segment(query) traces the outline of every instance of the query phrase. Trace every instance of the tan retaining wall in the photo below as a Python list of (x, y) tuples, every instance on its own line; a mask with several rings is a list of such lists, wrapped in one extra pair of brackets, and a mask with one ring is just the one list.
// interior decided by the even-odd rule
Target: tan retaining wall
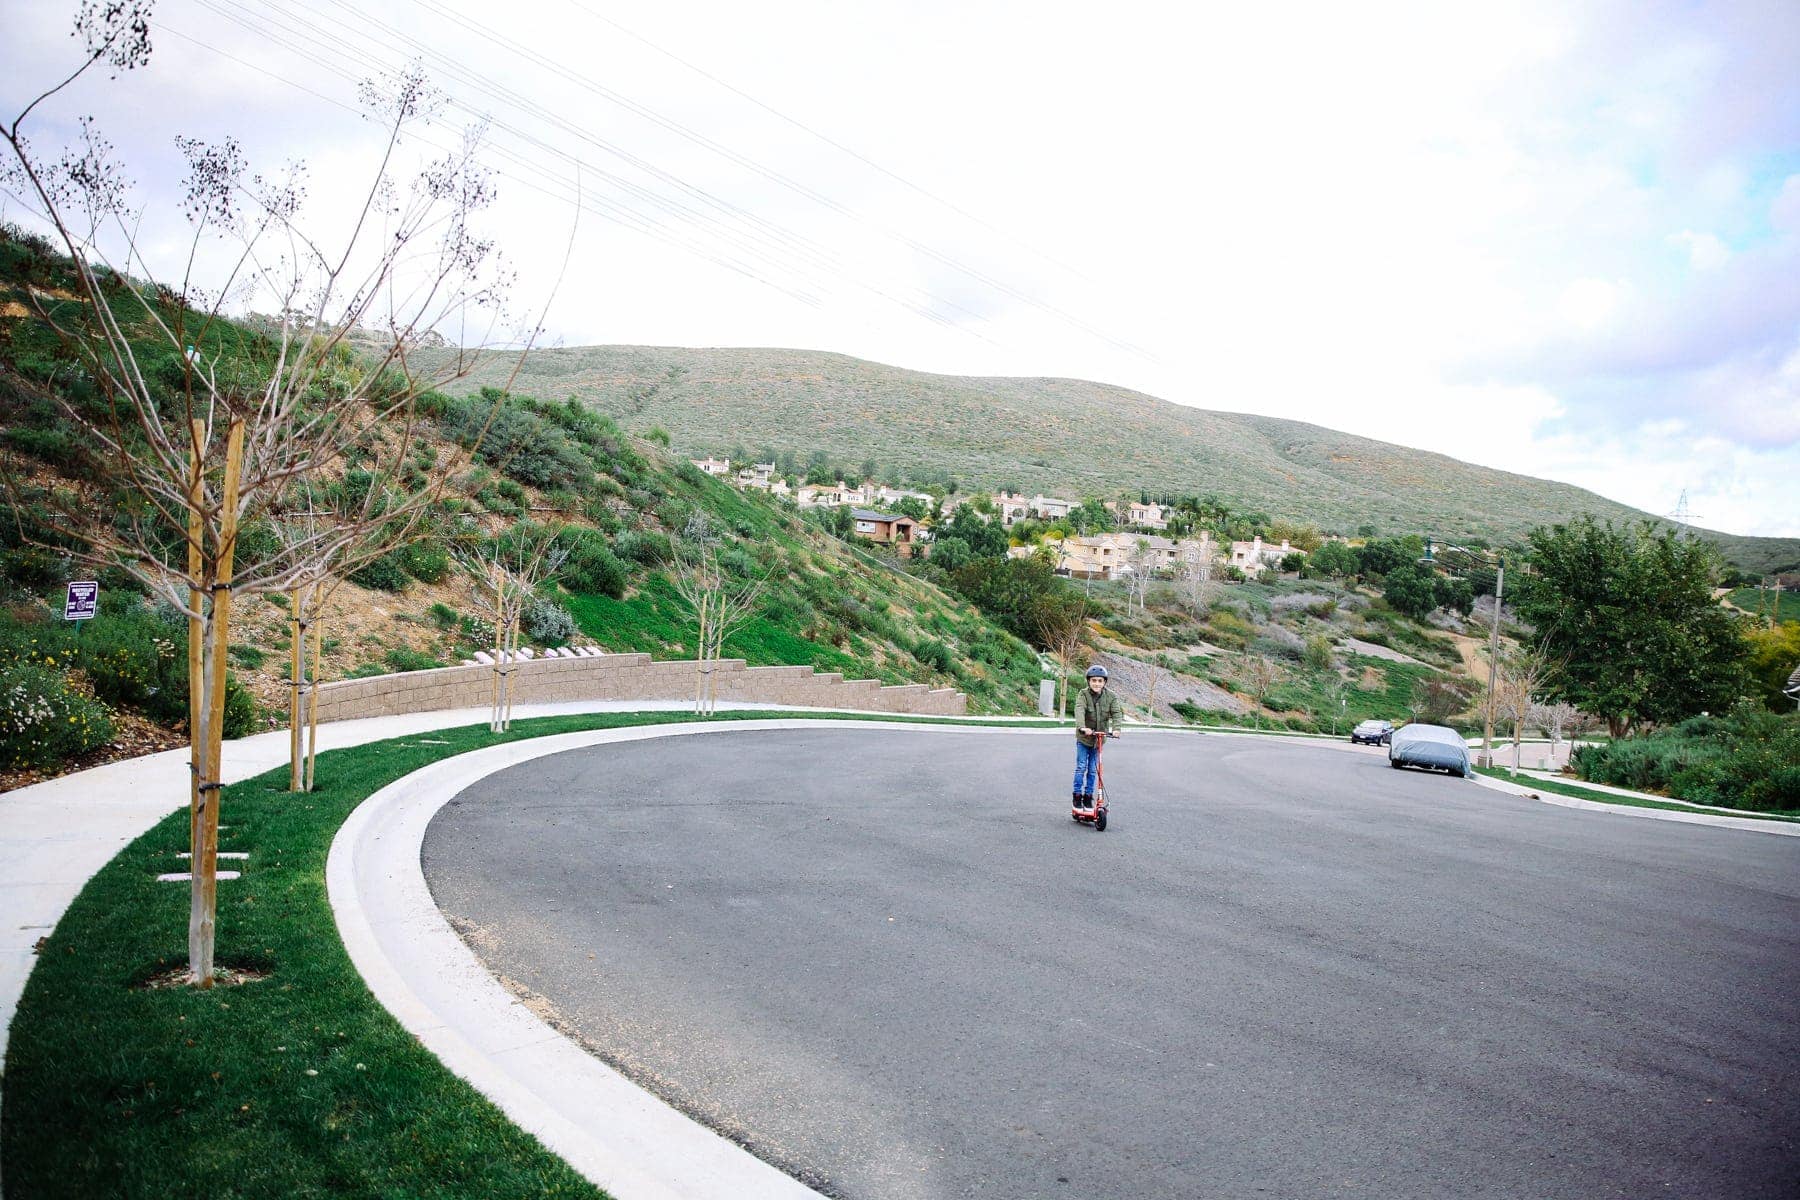
[[(967, 696), (953, 689), (931, 689), (925, 685), (883, 686), (876, 680), (844, 680), (840, 674), (817, 673), (809, 666), (748, 667), (744, 660), (725, 660), (717, 664), (716, 684), (718, 700), (879, 711), (919, 715), (965, 715)], [(590, 700), (693, 700), (697, 665), (692, 661), (656, 662), (646, 654), (609, 654), (593, 657), (532, 659), (514, 664), (514, 703)], [(493, 668), (486, 665), (471, 665), (336, 681), (319, 686), (318, 713), (321, 722), (448, 709), (486, 706), (491, 704)]]

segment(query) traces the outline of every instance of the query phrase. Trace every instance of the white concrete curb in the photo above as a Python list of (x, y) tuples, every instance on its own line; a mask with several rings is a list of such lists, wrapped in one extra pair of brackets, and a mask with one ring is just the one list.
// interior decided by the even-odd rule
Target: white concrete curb
[(1558, 794), (1547, 789), (1535, 789), (1528, 786), (1473, 773), (1471, 778), (1482, 785), (1518, 796), (1535, 799), (1544, 803), (1602, 813), (1692, 824), (1696, 824), (1786, 836), (1800, 836), (1800, 823), (1716, 815), (1708, 812), (1693, 812), (1639, 807), (1631, 805), (1607, 803)]
[[(955, 734), (987, 729), (894, 721), (770, 720), (638, 727), (554, 735), (472, 751), (423, 768), (376, 792), (358, 806), (333, 839), (325, 877), (339, 930), (351, 959), (379, 1001), (453, 1072), (490, 1098), (507, 1116), (588, 1178), (622, 1200), (796, 1200), (820, 1195), (645, 1092), (544, 1022), (501, 985), (455, 933), (429, 893), (421, 863), (422, 842), (433, 815), (469, 785), (507, 767), (557, 753), (602, 744), (743, 730), (897, 727)], [(1067, 729), (1016, 730), (1067, 737)]]

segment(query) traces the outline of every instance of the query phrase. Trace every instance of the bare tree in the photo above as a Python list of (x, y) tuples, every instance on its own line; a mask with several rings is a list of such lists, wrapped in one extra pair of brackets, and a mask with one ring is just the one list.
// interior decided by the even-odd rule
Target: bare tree
[[(72, 74), (34, 98), (0, 133), (11, 153), (0, 188), (53, 233), (73, 264), (77, 304), (51, 307), (32, 294), (28, 304), (78, 362), (99, 403), (57, 398), (87, 457), (83, 474), (119, 504), (111, 520), (93, 520), (93, 492), (68, 492), (66, 519), (86, 540), (71, 556), (88, 564), (125, 571), (189, 618), (192, 873), (188, 967), (193, 983), (212, 983), (221, 742), (230, 622), (234, 599), (316, 586), (334, 572), (348, 572), (414, 535), (446, 478), (407, 485), (418, 396), (473, 367), (472, 356), (455, 355), (446, 370), (427, 379), (413, 364), (412, 351), (436, 330), (486, 310), (495, 322), (504, 279), (473, 222), (492, 194), (470, 138), (409, 181), (398, 178), (401, 140), (431, 115), (434, 97), (417, 71), (364, 90), (364, 101), (386, 134), (370, 187), (354, 199), (354, 220), (344, 246), (328, 252), (298, 222), (303, 190), (297, 172), (271, 178), (249, 172), (238, 144), (177, 139), (189, 167), (184, 207), (193, 229), (182, 280), (159, 284), (143, 255), (123, 169), (91, 122), (83, 122), (80, 142), (54, 160), (36, 154), (24, 129), (32, 112), (97, 65), (130, 71), (150, 56), (149, 0), (82, 4), (75, 24), (87, 54)], [(304, 504), (304, 485), (336, 471), (341, 496), (332, 516), (291, 539), (242, 538)], [(227, 346), (226, 305), (231, 298), (270, 302), (280, 317), (260, 340)], [(4, 481), (15, 506), (22, 489), (9, 471)]]
[(1572, 732), (1580, 716), (1579, 708), (1565, 701), (1553, 703), (1540, 703), (1532, 706), (1530, 721), (1550, 739), (1551, 760), (1554, 764), (1556, 751), (1566, 732)]
[(1059, 666), (1057, 714), (1060, 721), (1066, 713), (1067, 680), (1086, 639), (1088, 608), (1085, 598), (1068, 605), (1044, 605), (1039, 618), (1039, 638)]
[(1339, 732), (1339, 722), (1346, 706), (1349, 683), (1342, 675), (1335, 671), (1328, 677), (1323, 689), (1323, 695), (1331, 714), (1333, 736)]
[(1155, 704), (1158, 687), (1167, 670), (1160, 656), (1145, 660), (1148, 676), (1148, 684), (1145, 720), (1147, 724), (1154, 724), (1156, 715)]
[(1531, 720), (1534, 697), (1541, 690), (1549, 675), (1549, 666), (1543, 655), (1535, 650), (1521, 649), (1502, 657), (1495, 685), (1496, 694), (1494, 700), (1497, 711), (1508, 719), (1511, 725), (1513, 752), (1513, 772), (1517, 772), (1520, 766), (1520, 745), (1522, 728)]
[(458, 549), (457, 556), (466, 573), (475, 579), (474, 602), (493, 624), (495, 643), (492, 672), (490, 730), (497, 733), (509, 731), (515, 690), (514, 676), (520, 661), (520, 628), (526, 608), (541, 585), (555, 575), (572, 551), (559, 530), (546, 527), (521, 527), (486, 545)]
[(1281, 668), (1269, 658), (1245, 650), (1233, 668), (1233, 679), (1254, 697), (1256, 705), (1256, 723), (1260, 729), (1260, 713), (1267, 697), (1282, 677)]
[(1140, 612), (1144, 611), (1148, 589), (1154, 578), (1158, 565), (1157, 551), (1146, 538), (1138, 538), (1125, 555), (1125, 565), (1128, 569), (1127, 581), (1129, 598), (1135, 601)]
[(1194, 617), (1201, 618), (1207, 614), (1214, 585), (1215, 552), (1208, 533), (1203, 530), (1200, 540), (1188, 539), (1183, 541), (1177, 564), (1177, 577), (1179, 594), (1183, 603)]
[(719, 536), (704, 512), (696, 512), (673, 545), (675, 560), (670, 579), (676, 591), (694, 612), (697, 626), (695, 712), (706, 716), (716, 710), (717, 690), (716, 674), (726, 639), (759, 611), (761, 595), (767, 583), (767, 574), (745, 579), (734, 578), (721, 564), (718, 549)]

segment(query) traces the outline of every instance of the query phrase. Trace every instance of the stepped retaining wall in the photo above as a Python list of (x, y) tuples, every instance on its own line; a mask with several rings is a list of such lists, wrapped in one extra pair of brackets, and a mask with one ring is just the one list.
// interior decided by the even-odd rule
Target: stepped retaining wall
[[(724, 660), (715, 665), (718, 700), (877, 711), (917, 715), (965, 715), (967, 696), (953, 689), (932, 689), (925, 685), (883, 686), (876, 680), (849, 680), (805, 666), (749, 667), (744, 660)], [(653, 661), (649, 655), (625, 653), (573, 658), (537, 658), (514, 663), (514, 704), (588, 700), (693, 700), (696, 688), (696, 664), (692, 661)], [(494, 669), (487, 665), (467, 665), (331, 682), (319, 685), (318, 706), (320, 722), (490, 705)]]

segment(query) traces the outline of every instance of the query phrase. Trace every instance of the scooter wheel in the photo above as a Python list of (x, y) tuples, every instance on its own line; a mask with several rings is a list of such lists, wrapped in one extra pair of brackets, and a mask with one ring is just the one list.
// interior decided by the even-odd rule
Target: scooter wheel
[(1101, 807), (1096, 813), (1094, 820), (1094, 824), (1096, 831), (1102, 832), (1106, 829), (1107, 823), (1107, 810)]

